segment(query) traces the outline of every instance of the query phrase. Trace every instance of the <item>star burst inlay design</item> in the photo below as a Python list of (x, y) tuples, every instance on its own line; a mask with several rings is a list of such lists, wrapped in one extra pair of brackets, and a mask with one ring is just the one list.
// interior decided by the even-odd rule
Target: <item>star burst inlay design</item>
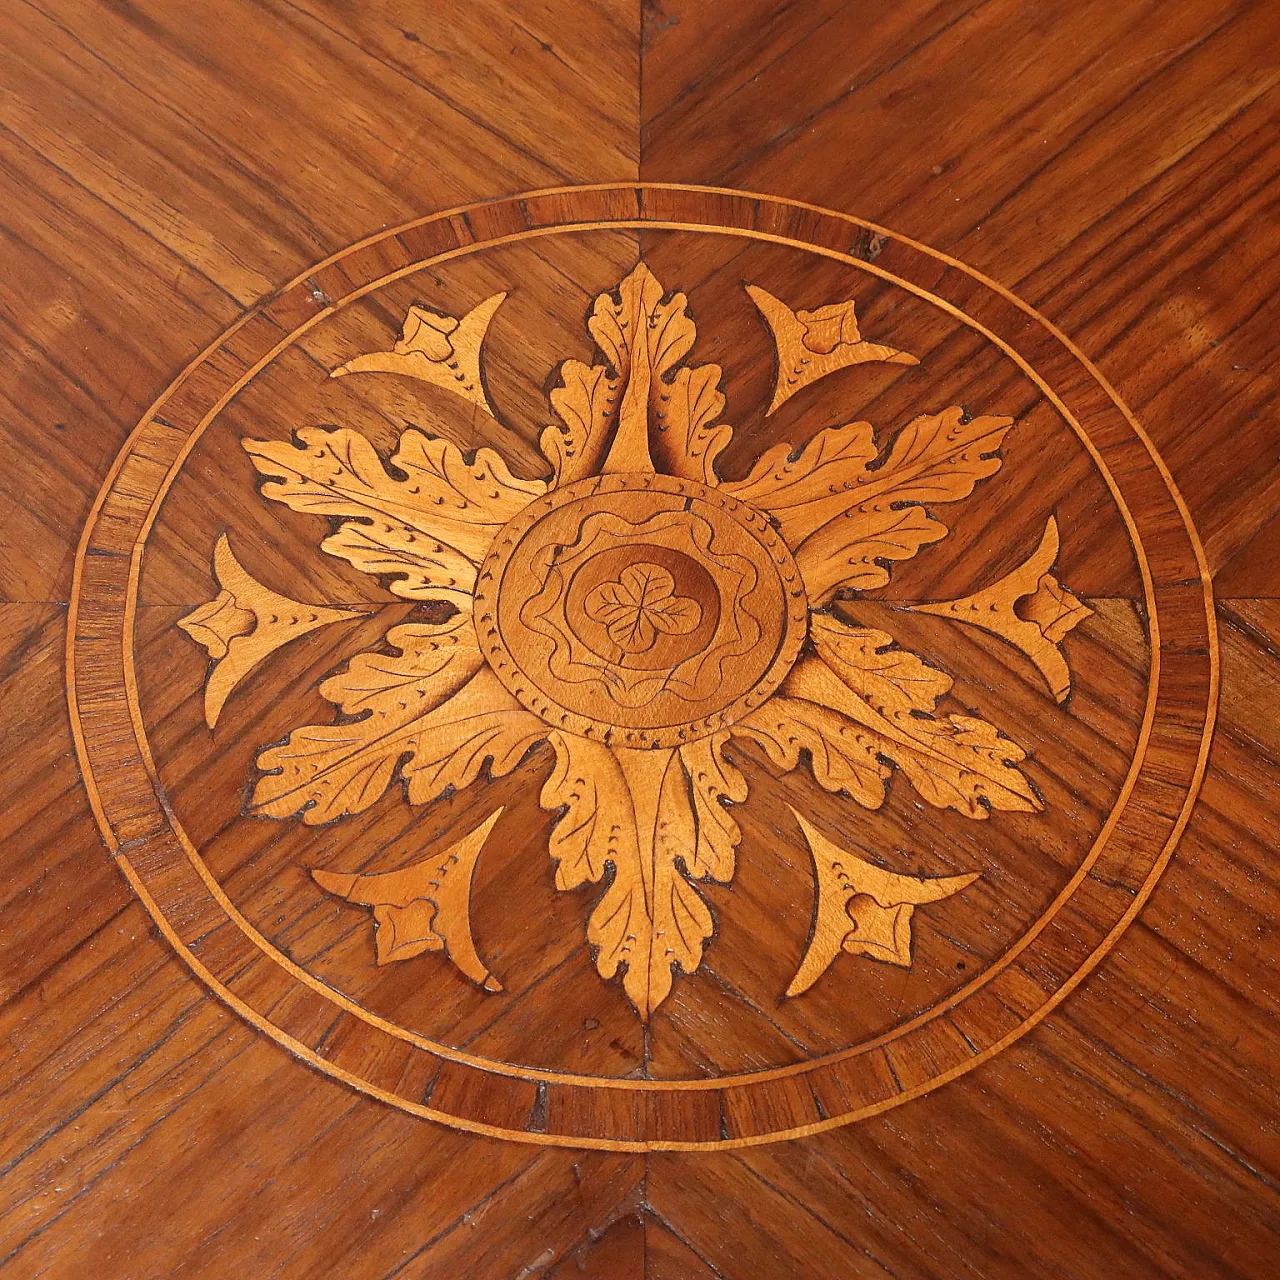
[[(730, 807), (747, 801), (747, 779), (725, 750), (735, 738), (757, 744), (779, 770), (807, 768), (820, 786), (871, 810), (883, 804), (894, 772), (926, 802), (980, 820), (992, 811), (1040, 808), (1018, 745), (983, 718), (938, 712), (952, 679), (881, 632), (846, 622), (833, 603), (887, 584), (892, 567), (946, 536), (947, 527), (925, 508), (964, 499), (1002, 464), (997, 451), (1013, 420), (947, 408), (906, 422), (883, 453), (865, 421), (819, 431), (803, 449), (771, 447), (741, 481), (722, 481), (715, 461), (730, 439), (717, 365), (684, 363), (696, 336), (684, 294), (667, 295), (644, 263), (595, 301), (587, 326), (598, 348), (592, 364), (566, 360), (549, 401), (559, 421), (540, 435), (550, 479), (518, 478), (490, 448), (467, 455), (447, 441), (407, 428), (388, 465), (355, 430), (304, 427), (293, 441), (245, 440), (267, 499), (335, 521), (321, 549), (384, 581), (398, 597), (453, 605), (446, 622), (403, 622), (319, 686), (340, 714), (334, 723), (302, 726), (260, 754), (252, 808), (273, 818), (323, 824), (370, 808), (398, 779), (413, 806), (515, 768), (535, 744), (549, 742), (556, 760), (539, 802), (559, 815), (549, 838), (558, 889), (605, 882), (585, 929), (600, 976), (620, 981), (642, 1019), (670, 994), (676, 971), (696, 971), (714, 927), (699, 881), (730, 882), (741, 832)], [(384, 958), (445, 949), (468, 975), (495, 988), (466, 931), (466, 896), (480, 841), (469, 835), (463, 857), (431, 857), (418, 884), (410, 870), (380, 877), (320, 873), (322, 885), (377, 910)], [(882, 942), (844, 948), (908, 964), (910, 906), (959, 891), (973, 876), (927, 882), (888, 871), (809, 839), (838, 915)], [(841, 944), (827, 935), (819, 973)]]

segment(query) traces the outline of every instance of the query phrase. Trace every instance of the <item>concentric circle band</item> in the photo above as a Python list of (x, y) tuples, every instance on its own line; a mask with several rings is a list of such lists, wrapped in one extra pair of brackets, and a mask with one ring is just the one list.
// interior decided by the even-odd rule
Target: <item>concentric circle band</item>
[[(392, 1105), (463, 1129), (535, 1143), (631, 1150), (728, 1148), (815, 1132), (896, 1106), (986, 1061), (1037, 1023), (1107, 954), (1148, 897), (1183, 831), (1203, 775), (1217, 697), (1217, 642), (1205, 556), (1173, 481), (1150, 441), (1098, 372), (1064, 336), (1013, 295), (949, 258), (856, 219), (784, 200), (716, 189), (645, 185), (561, 189), (437, 214), (351, 247), (251, 310), (187, 369), (152, 407), (117, 458), (91, 513), (77, 556), (68, 645), (69, 698), (79, 758), (96, 817), (123, 871), (164, 933), (200, 978), (256, 1026), (320, 1069)], [(786, 1068), (703, 1081), (605, 1080), (492, 1063), (413, 1036), (323, 986), (257, 934), (218, 885), (173, 816), (151, 757), (137, 696), (133, 648), (138, 578), (147, 538), (166, 493), (201, 432), (260, 370), (328, 315), (392, 280), (493, 245), (603, 228), (675, 229), (741, 237), (806, 250), (878, 277), (931, 302), (993, 343), (1037, 384), (1079, 436), (1110, 486), (1140, 558), (1152, 648), (1152, 675), (1139, 748), (1119, 801), (1089, 855), (1048, 910), (1002, 958), (943, 1003), (874, 1041)], [(886, 238), (875, 263), (859, 258), (854, 241), (864, 229)], [(321, 1006), (338, 1015), (340, 1035), (315, 1013)], [(429, 1102), (414, 1083), (431, 1077)]]

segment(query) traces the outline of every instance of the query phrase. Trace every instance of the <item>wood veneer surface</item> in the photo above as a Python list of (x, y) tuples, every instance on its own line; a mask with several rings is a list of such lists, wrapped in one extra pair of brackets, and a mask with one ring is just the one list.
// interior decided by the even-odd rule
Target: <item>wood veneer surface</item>
[[(1280, 434), (1275, 415), (1280, 9), (1253, 3), (619, 3), (9, 2), (0, 14), (0, 428), (1, 1082), (0, 1276), (640, 1277), (1271, 1276), (1280, 1244), (1276, 1088), (1276, 767), (1280, 752)], [(405, 691), (494, 716), (499, 747), (448, 739), (438, 779), (423, 763), (450, 731), (450, 712), (364, 775), (342, 758), (333, 803), (287, 754), (315, 726), (359, 739), (407, 712)], [(404, 530), (443, 540), (405, 458), (432, 449), (459, 505), (445, 583)], [(428, 647), (452, 625), (494, 629), (466, 676), (420, 694)], [(331, 463), (341, 430), (343, 497), (281, 494), (299, 441)], [(689, 680), (687, 717), (660, 708), (636, 671)], [(855, 725), (796, 739), (795, 699)], [(574, 663), (589, 640), (614, 692)], [(914, 438), (930, 459), (918, 484), (901, 453)], [(554, 551), (591, 580), (546, 573)], [(350, 510), (355, 473), (380, 497)], [(694, 662), (732, 651), (714, 681)]]

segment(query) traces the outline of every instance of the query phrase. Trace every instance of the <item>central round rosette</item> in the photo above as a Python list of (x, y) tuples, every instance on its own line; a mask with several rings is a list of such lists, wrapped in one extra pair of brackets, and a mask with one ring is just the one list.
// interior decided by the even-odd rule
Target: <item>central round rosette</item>
[(703, 483), (661, 475), (622, 473), (593, 478), (551, 491), (502, 529), (480, 571), (475, 616), (484, 655), (498, 676), (523, 705), (556, 727), (625, 745), (672, 746), (709, 734), (759, 706), (778, 686), (796, 659), (805, 634), (807, 602), (793, 557), (764, 514)]

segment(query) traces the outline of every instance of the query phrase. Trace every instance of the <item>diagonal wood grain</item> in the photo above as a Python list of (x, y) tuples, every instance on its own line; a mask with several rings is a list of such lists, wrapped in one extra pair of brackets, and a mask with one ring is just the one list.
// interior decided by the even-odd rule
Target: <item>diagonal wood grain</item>
[[(1265, 788), (1280, 747), (1270, 722), (1260, 727), (1250, 698), (1280, 680), (1280, 612), (1273, 601), (1223, 601), (1223, 712), (1208, 780), (1182, 846), (1147, 909), (1095, 976), (1040, 1031), (984, 1068), (976, 1091), (944, 1091), (892, 1116), (807, 1143), (694, 1161), (669, 1155), (651, 1158), (649, 1202), (717, 1266), (734, 1275), (730, 1242), (753, 1232), (805, 1241), (804, 1252), (759, 1275), (821, 1274), (839, 1248), (864, 1247), (870, 1259), (846, 1261), (850, 1274), (936, 1275), (1094, 1275), (1100, 1259), (1129, 1276), (1264, 1274), (1262, 1260), (1275, 1252), (1280, 1208), (1280, 1153), (1273, 1119), (1279, 1099), (1269, 1065), (1278, 1049), (1273, 1008), (1277, 950), (1258, 926), (1280, 906), (1270, 855), (1275, 816)], [(733, 1227), (714, 1225), (732, 1203)], [(1105, 1206), (1125, 1203), (1122, 1216)]]
[[(0, 283), (0, 392), (6, 453), (13, 460), (0, 483), (0, 601), (66, 601), (75, 540), (111, 457), (157, 391), (243, 307), (324, 254), (426, 208), (524, 186), (635, 175), (636, 16), (627, 6), (591, 5), (563, 41), (553, 12), (538, 4), (470, 7), (461, 23), (399, 18), (394, 6), (246, 5), (240, 8), (24, 3), (9, 11), (0, 68), (0, 181), (7, 268)], [(151, 931), (103, 848), (76, 776), (61, 686), (64, 606), (0, 603), (0, 676), (7, 691), (1, 715), (16, 767), (4, 771), (3, 1077), (19, 1122), (6, 1127), (0, 1244), (3, 1274), (194, 1275), (237, 1265), (248, 1275), (505, 1276), (575, 1253), (635, 1201), (641, 1163), (481, 1142), (389, 1112), (303, 1070), (206, 997)], [(156, 1204), (178, 1188), (186, 1210), (155, 1231)], [(427, 1171), (467, 1168), (444, 1182)]]
[[(1280, 670), (1280, 453), (1275, 446), (1279, 24), (1273, 6), (1226, 0), (1019, 3), (1015, 0), (917, 0), (897, 6), (672, 0), (410, 6), (391, 0), (217, 0), (216, 4), (18, 0), (6, 7), (0, 67), (0, 742), (0, 1097), (0, 1276), (39, 1276), (486, 1277), (690, 1280), (792, 1277), (1270, 1276), (1280, 1247), (1275, 836)], [(63, 648), (75, 542), (109, 463), (158, 390), (249, 304), (340, 247), (428, 210), (543, 185), (637, 178), (761, 189), (853, 212), (956, 255), (1018, 292), (1078, 341), (1150, 430), (1188, 501), (1216, 576), (1223, 659), (1222, 715), (1200, 804), (1160, 887), (1105, 963), (1044, 1026), (963, 1081), (852, 1129), (736, 1154), (624, 1156), (531, 1148), (456, 1133), (386, 1108), (306, 1069), (217, 1003), (179, 964), (109, 859), (80, 785), (63, 698)], [(797, 903), (786, 870), (753, 853), (732, 892), (750, 929), (725, 930), (667, 1030), (682, 1071), (805, 1052), (841, 1032), (836, 1010), (770, 1009), (763, 996), (794, 963), (775, 921)], [(621, 1073), (653, 1060), (651, 1039), (616, 1008), (601, 1018), (585, 949), (547, 953), (530, 929), (498, 956), (546, 974), (500, 1015), (460, 986), (445, 1001), (470, 1044)], [(155, 660), (144, 690), (168, 736), (167, 781), (209, 775), (210, 798), (233, 798), (247, 774), (246, 750), (197, 739), (199, 674), (161, 634), (207, 587), (208, 532), (194, 516), (170, 529), (141, 628)], [(1134, 682), (1116, 637), (1141, 634), (1104, 530), (1093, 530), (1087, 570), (1116, 597), (1078, 637), (1109, 682)], [(599, 260), (628, 257), (621, 244), (588, 261), (545, 253), (541, 289), (567, 299), (551, 323), (574, 327)], [(749, 309), (718, 351), (732, 392), (764, 388), (768, 372)], [(212, 800), (207, 821), (227, 869), (269, 903), (269, 843), (220, 833)], [(543, 756), (509, 782), (511, 852), (545, 842), (548, 820), (526, 795), (550, 766)], [(1070, 750), (1082, 777), (1131, 721), (1122, 700), (1098, 706)], [(778, 815), (794, 791), (748, 762), (770, 810), (746, 832), (761, 847), (795, 836)], [(510, 343), (512, 372), (494, 395), (522, 415), (543, 395), (535, 362)], [(727, 298), (751, 260), (693, 252), (688, 279)], [(540, 864), (519, 870), (518, 892), (567, 928), (580, 907), (549, 890)], [(424, 831), (403, 814), (369, 824), (380, 857), (406, 859)], [(300, 709), (337, 653), (319, 636), (291, 657)], [(1006, 655), (976, 642), (956, 649), (973, 688), (1000, 688)], [(434, 839), (467, 814), (461, 797), (426, 820)], [(506, 863), (477, 889), (494, 913), (504, 904)], [(370, 306), (360, 332), (392, 333), (401, 316)], [(781, 428), (807, 440), (811, 410), (795, 403)], [(743, 423), (741, 460), (778, 438)], [(352, 920), (342, 946), (371, 953), (367, 921)], [(235, 480), (234, 462), (209, 456), (214, 490)], [(941, 929), (931, 942), (952, 966), (968, 958)], [(261, 537), (245, 560), (270, 582)], [(315, 920), (302, 916), (288, 942), (304, 947)], [(343, 857), (343, 834), (332, 829), (323, 856)], [(479, 270), (466, 289), (503, 288)]]
[[(1048, 5), (1033, 22), (1018, 5), (988, 2), (868, 11), (854, 6), (740, 7), (720, 27), (719, 67), (712, 73), (685, 44), (681, 29), (709, 30), (707, 7), (666, 2), (647, 11), (642, 79), (642, 176), (802, 194), (858, 213), (958, 255), (1018, 291), (1080, 342), (1148, 426), (1192, 507), (1223, 596), (1276, 595), (1273, 420), (1275, 255), (1275, 17), (1247, 6)], [(1224, 602), (1224, 711), (1200, 808), (1152, 904), (1109, 961), (1032, 1041), (986, 1067), (976, 1097), (949, 1096), (813, 1143), (697, 1163), (669, 1155), (652, 1159), (648, 1198), (712, 1264), (738, 1275), (733, 1241), (757, 1240), (761, 1274), (938, 1275), (1259, 1275), (1274, 1249), (1277, 1157), (1274, 1086), (1262, 1064), (1275, 1050), (1269, 1007), (1277, 954), (1265, 927), (1276, 906), (1267, 850), (1275, 819), (1266, 781), (1273, 746), (1248, 699), (1274, 687), (1276, 646), (1269, 604)], [(771, 1245), (804, 1240), (799, 1257)]]
[[(1052, 5), (1032, 23), (1012, 0), (900, 8), (871, 17), (856, 5), (818, 10), (771, 30), (763, 12), (725, 30), (724, 77), (709, 75), (682, 50), (682, 6), (668, 3), (655, 23), (642, 77), (644, 177), (775, 191), (850, 210), (957, 256), (1017, 291), (1081, 343), (1147, 425), (1193, 507), (1214, 567), (1226, 564), (1267, 521), (1268, 495), (1280, 481), (1274, 449), (1267, 448), (1276, 284), (1274, 189), (1277, 162), (1273, 139), (1280, 32), (1273, 14), (1249, 5)], [(1220, 468), (1200, 465), (1211, 415), (1233, 422), (1250, 442)], [(1239, 560), (1229, 584), (1231, 595), (1265, 594), (1265, 555), (1252, 582)], [(1206, 411), (1187, 415), (1186, 405), (1202, 398)]]

